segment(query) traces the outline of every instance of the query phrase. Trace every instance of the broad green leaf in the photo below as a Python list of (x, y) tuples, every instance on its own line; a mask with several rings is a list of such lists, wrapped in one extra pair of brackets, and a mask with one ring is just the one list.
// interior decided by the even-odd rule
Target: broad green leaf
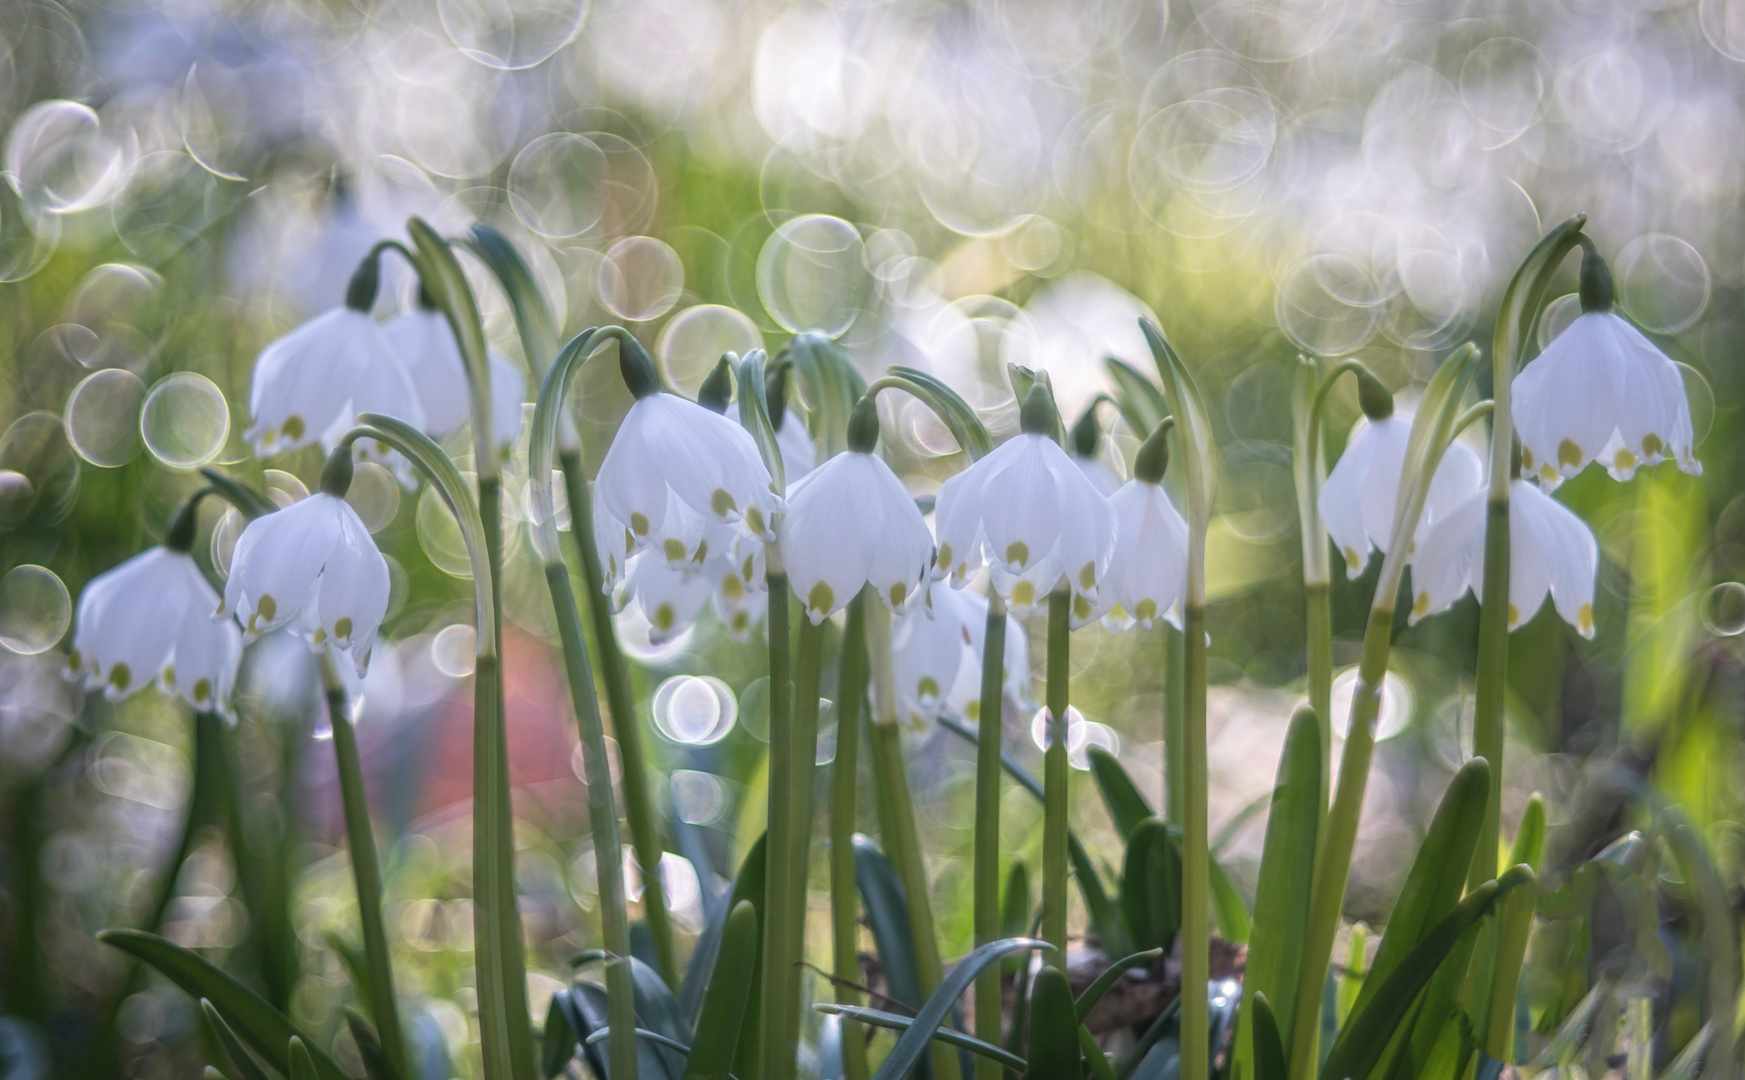
[[(659, 1047), (688, 1056), (691, 1052), (691, 1046), (656, 1031), (641, 1027), (637, 1027), (633, 1030), (639, 1042), (652, 1043)], [(596, 1045), (609, 1042), (611, 1032), (607, 1029), (601, 1029), (593, 1032), (586, 1041), (586, 1045)]]
[[(599, 1053), (599, 1044), (587, 1041), (597, 1032), (609, 1030), (608, 1017), (609, 1002), (605, 988), (589, 981), (576, 981), (570, 986), (568, 998), (572, 1008), (566, 1010), (566, 1015), (589, 1056), (588, 1060), (601, 1076), (611, 1079), (607, 1055)], [(637, 1080), (679, 1080), (684, 1067), (684, 1056), (658, 1044), (653, 1040), (637, 1039)]]
[(741, 899), (732, 908), (704, 998), (684, 1075), (685, 1080), (724, 1080), (727, 1076), (744, 1028), (743, 1023), (751, 996), (752, 981), (758, 967), (758, 921), (754, 903)]
[(1399, 894), (1371, 968), (1371, 975), (1357, 999), (1355, 1009), (1361, 1009), (1372, 999), (1397, 965), (1458, 903), (1482, 825), (1491, 776), (1488, 763), (1479, 757), (1467, 761), (1449, 784)]
[(854, 840), (856, 880), (890, 996), (895, 1001), (919, 1010), (924, 1001), (903, 887), (892, 864), (870, 839), (857, 835)]
[(542, 1033), (541, 1060), (541, 1076), (549, 1079), (562, 1073), (576, 1053), (580, 1038), (579, 1030), (568, 1016), (568, 1010), (574, 1007), (569, 1002), (569, 989), (559, 989), (552, 995)]
[(1537, 874), (1541, 871), (1546, 833), (1546, 815), (1544, 798), (1537, 791), (1530, 797), (1513, 843), (1509, 865), (1524, 864), (1531, 866)]
[(1091, 1076), (1096, 1080), (1114, 1080), (1114, 1073), (1106, 1055), (1087, 1028), (1081, 1024), (1077, 1031), (1080, 1053)]
[(1232, 943), (1245, 944), (1250, 940), (1252, 925), (1250, 913), (1239, 892), (1218, 859), (1208, 854), (1208, 882), (1211, 893), (1212, 911), (1221, 936)]
[(1076, 1000), (1075, 1007), (1078, 1018), (1081, 1024), (1096, 1006), (1126, 972), (1138, 965), (1151, 963), (1164, 954), (1163, 950), (1158, 948), (1129, 955), (1115, 962), (1097, 977)]
[[(1032, 909), (1027, 864), (1021, 859), (1014, 859), (1009, 867), (1002, 902), (999, 933), (1001, 937), (1024, 936), (1028, 930)], [(1016, 957), (1011, 957), (1002, 962), (1003, 973), (1009, 975), (1016, 974), (1022, 960)]]
[[(898, 1031), (907, 1031), (915, 1022), (914, 1018), (876, 1009), (832, 1003), (820, 1003), (813, 1006), (816, 1011), (873, 1026)], [(941, 1026), (934, 1031), (933, 1039), (964, 1049), (999, 1062), (1015, 1071), (1023, 1071), (1025, 1060), (1008, 1051), (950, 1027)]]
[(1167, 824), (1154, 816), (1145, 820), (1135, 830), (1127, 845), (1122, 873), (1120, 906), (1129, 936), (1135, 947), (1146, 950), (1170, 948), (1181, 925), (1181, 858), (1178, 846), (1172, 843)]
[[(766, 890), (766, 852), (765, 835), (760, 834), (743, 859), (727, 905), (730, 911), (742, 902), (751, 901), (755, 914), (756, 937), (747, 1003), (740, 1027), (741, 1032), (758, 1032), (761, 1011), (762, 950), (764, 930), (763, 914), (756, 906), (763, 902)], [(740, 1038), (733, 1060), (735, 1072), (742, 1077), (759, 1076), (758, 1038)]]
[(289, 1080), (317, 1080), (317, 1073), (314, 1061), (308, 1048), (300, 1037), (294, 1035), (288, 1040), (287, 1055), (289, 1065), (288, 1072)]
[[(650, 964), (634, 956), (630, 958), (633, 980), (636, 1015), (640, 1024), (688, 1046), (692, 1036), (692, 1030), (676, 999), (659, 974)], [(572, 966), (578, 967), (611, 959), (610, 954), (598, 949), (584, 951), (572, 960)]]
[(1023, 1075), (1024, 1080), (1059, 1080), (1078, 1077), (1081, 1064), (1078, 1034), (1080, 1028), (1066, 975), (1056, 967), (1049, 965), (1041, 968), (1034, 981), (1028, 1043), (1027, 1067)]
[[(704, 998), (705, 988), (713, 968), (729, 916), (737, 903), (742, 900), (753, 900), (754, 906), (762, 894), (761, 885), (764, 865), (763, 840), (761, 835), (742, 862), (740, 870), (728, 892), (716, 906), (694, 947), (679, 989), (678, 999), (685, 1016), (695, 1018)], [(755, 883), (758, 892), (750, 891)]]
[(348, 1028), (357, 1046), (368, 1080), (403, 1080), (398, 1071), (384, 1053), (378, 1036), (367, 1020), (350, 1007), (344, 1013)]
[(1252, 999), (1252, 1007), (1254, 1072), (1255, 1080), (1288, 1080), (1288, 1062), (1280, 1034), (1280, 1029), (1266, 995), (1257, 992)]
[[(155, 935), (128, 929), (113, 929), (100, 932), (97, 939), (145, 962), (196, 999), (209, 998), (244, 1043), (275, 1069), (285, 1073), (289, 1068), (287, 1046), (292, 1038), (303, 1034), (290, 1021), (249, 988), (192, 951)], [(347, 1080), (345, 1073), (318, 1047), (311, 1051), (320, 1080)]]
[[(955, 966), (920, 1010), (910, 1028), (904, 1032), (874, 1076), (872, 1080), (898, 1080), (909, 1073), (927, 1052), (933, 1033), (941, 1026), (959, 998), (982, 970), (1013, 952), (1049, 948), (1045, 941), (1023, 938), (1012, 938), (988, 943), (976, 949)], [(1076, 1029), (1077, 1023), (1072, 1010), (1071, 996), (1064, 975), (1057, 974), (1063, 999), (1064, 1014)], [(1033, 1017), (1032, 1032), (1038, 1017)]]
[(1115, 757), (1102, 747), (1093, 746), (1086, 752), (1092, 775), (1110, 817), (1123, 841), (1130, 840), (1134, 832), (1145, 820), (1154, 816), (1155, 812)]
[(243, 1080), (268, 1080), (267, 1074), (260, 1067), (209, 999), (202, 997), (200, 1003), (203, 1013), (237, 1072)]
[(1470, 893), (1456, 908), (1429, 930), (1385, 978), (1377, 980), (1378, 988), (1369, 1003), (1354, 1012), (1329, 1051), (1320, 1075), (1328, 1080), (1368, 1076), (1386, 1048), (1395, 1028), (1406, 1018), (1418, 996), (1467, 932), (1491, 911), (1498, 900), (1520, 886), (1532, 887), (1535, 878), (1530, 868), (1518, 866)]

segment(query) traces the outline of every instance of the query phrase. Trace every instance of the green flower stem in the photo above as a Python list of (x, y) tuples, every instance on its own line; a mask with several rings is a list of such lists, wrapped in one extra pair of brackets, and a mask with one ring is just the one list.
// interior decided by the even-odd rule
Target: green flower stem
[[(860, 994), (845, 983), (862, 981), (858, 947), (858, 916), (859, 904), (853, 846), (856, 821), (857, 774), (863, 703), (867, 689), (865, 611), (867, 603), (878, 603), (865, 588), (848, 605), (841, 653), (837, 699), (837, 741), (832, 773), (830, 832), (830, 879), (833, 939), (833, 970), (838, 979), (835, 998), (840, 1005), (861, 1005)], [(865, 1043), (857, 1023), (843, 1018), (841, 1040), (845, 1080), (867, 1080), (869, 1072)]]
[[(785, 790), (789, 802), (787, 867), (787, 921), (779, 926), (786, 939), (783, 945), (787, 962), (782, 998), (792, 1005), (784, 1015), (786, 1044), (790, 1049), (783, 1062), (793, 1062), (801, 1026), (801, 965), (805, 958), (805, 926), (807, 911), (811, 825), (814, 817), (821, 655), (825, 627), (802, 617), (794, 660), (791, 735), (788, 749), (790, 782)], [(785, 1073), (789, 1066), (784, 1063), (776, 1068)]]
[(382, 916), (383, 886), (367, 802), (356, 734), (348, 715), (348, 701), (330, 652), (322, 656), (320, 665), (337, 768), (346, 832), (358, 902), (367, 980), (365, 989), (384, 1056), (401, 1076), (410, 1076), (397, 1004), (391, 959)]
[(1374, 746), (1374, 725), (1380, 710), (1382, 682), (1387, 670), (1394, 613), (1392, 603), (1378, 603), (1371, 609), (1359, 667), (1359, 678), (1341, 760), (1337, 790), (1325, 833), (1325, 843), (1317, 860), (1293, 1022), (1290, 1080), (1306, 1080), (1313, 1075), (1319, 1059), (1316, 1042), (1319, 1027), (1321, 995), (1339, 923)]
[(1167, 820), (1178, 825), (1185, 821), (1186, 783), (1185, 778), (1184, 729), (1186, 711), (1185, 658), (1183, 634), (1165, 621), (1162, 628), (1164, 686), (1164, 754)]
[(566, 565), (556, 561), (545, 566), (546, 579), (553, 600), (573, 706), (582, 743), (604, 944), (611, 957), (607, 966), (610, 1070), (614, 1076), (636, 1076), (634, 990), (629, 962), (630, 940), (624, 887), (622, 853), (605, 736), (578, 608)]
[[(535, 1070), (527, 999), (524, 948), (514, 877), (513, 823), (498, 642), (499, 592), (494, 568), (495, 529), (488, 529), (470, 488), (450, 458), (426, 435), (395, 417), (366, 413), (344, 441), (373, 437), (403, 454), (425, 474), (460, 526), (472, 569), (475, 595), (473, 874), (476, 985), (479, 1003), (480, 1042), (485, 1080), (531, 1080)], [(480, 474), (480, 502), (489, 500), (493, 524), (499, 488)]]
[[(977, 948), (1001, 938), (1000, 854), (1001, 750), (1003, 738), (1004, 659), (1007, 617), (1004, 601), (990, 589), (983, 642), (976, 765), (973, 900), (974, 943)], [(1002, 1043), (1002, 1000), (1000, 968), (997, 964), (977, 977), (975, 993), (975, 1036), (996, 1046)], [(975, 1068), (977, 1080), (1002, 1080), (1000, 1063), (977, 1055)]]
[(796, 1030), (798, 981), (787, 928), (799, 917), (792, 910), (793, 810), (794, 756), (793, 692), (790, 669), (791, 636), (788, 597), (791, 588), (775, 544), (766, 548), (768, 603), (767, 616), (770, 692), (767, 839), (768, 866), (765, 887), (765, 937), (760, 1048), (760, 1059), (766, 1080), (792, 1080), (796, 1073), (795, 1046), (789, 1034)]
[[(891, 616), (883, 604), (871, 604), (865, 612), (869, 672), (871, 677), (873, 712), (869, 733), (880, 817), (881, 843), (903, 885), (923, 997), (930, 997), (943, 979), (943, 968), (931, 907), (930, 892), (902, 755), (891, 643)], [(956, 1051), (938, 1042), (929, 1051), (935, 1080), (959, 1080), (960, 1070)]]
[(1190, 549), (1191, 574), (1200, 584), (1183, 608), (1183, 631), (1185, 716), (1183, 739), (1185, 785), (1182, 851), (1183, 855), (1181, 1020), (1182, 1028), (1182, 1077), (1203, 1077), (1209, 1074), (1209, 1006), (1207, 988), (1209, 979), (1210, 903), (1208, 779), (1207, 749), (1206, 614), (1203, 598), (1203, 533), (1191, 532), (1189, 537), (1200, 539), (1197, 551)]
[[(1069, 701), (1070, 591), (1059, 588), (1049, 595), (1046, 671), (1046, 703), (1049, 711), (1044, 768), (1043, 897), (1042, 937), (1057, 951), (1054, 961), (1064, 969), (1067, 943), (1067, 907), (1069, 864), (1067, 851), (1069, 766), (1066, 749)], [(978, 752), (991, 742), (997, 754), (999, 741), (978, 738)]]

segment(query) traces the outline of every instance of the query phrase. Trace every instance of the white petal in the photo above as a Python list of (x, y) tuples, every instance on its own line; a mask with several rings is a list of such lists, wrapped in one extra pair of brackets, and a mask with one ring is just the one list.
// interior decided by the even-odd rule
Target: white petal
[(993, 471), (986, 465), (1006, 448), (1002, 446), (967, 469), (944, 481), (936, 497), (934, 518), (938, 551), (933, 577), (937, 580), (950, 574), (954, 588), (961, 588), (972, 574), (983, 566), (985, 538), (981, 513), (986, 484)]
[(882, 513), (870, 455), (850, 452), (835, 456), (794, 485), (783, 525), (782, 551), (790, 580), (814, 626), (847, 604), (867, 582), (873, 563), (873, 549), (881, 541)]
[(1366, 420), (1360, 420), (1347, 442), (1346, 448), (1323, 484), (1317, 502), (1322, 519), (1345, 565), (1348, 580), (1361, 572), (1372, 546), (1364, 522), (1363, 498), (1376, 445), (1369, 435), (1370, 426)]
[(1518, 482), (1511, 488), (1515, 504), (1511, 507), (1511, 559), (1517, 546), (1533, 545), (1538, 549), (1540, 561), (1546, 570), (1550, 592), (1559, 615), (1585, 637), (1594, 637), (1593, 603), (1598, 562), (1597, 542), (1587, 524), (1562, 504), (1538, 491), (1526, 482)]
[(807, 474), (816, 466), (816, 449), (805, 424), (791, 409), (785, 410), (782, 424), (776, 431), (777, 445), (781, 455), (786, 480), (790, 490), (795, 482)]
[[(1064, 459), (1064, 452), (1052, 440), (1040, 435), (1020, 434), (1009, 443), (1019, 449), (989, 476), (983, 492), (981, 515), (991, 555), (989, 559), (1013, 574), (1021, 574), (1054, 549), (1060, 536), (1062, 508), (1059, 488), (1047, 457), (1050, 450)], [(994, 463), (995, 454), (984, 460)]]
[(1131, 479), (1111, 499), (1118, 517), (1116, 556), (1110, 571), (1109, 593), (1130, 617), (1147, 627), (1179, 605), (1185, 592), (1188, 528), (1161, 486)]
[(359, 675), (363, 676), (379, 625), (386, 614), (390, 588), (389, 572), (385, 560), (370, 537), (369, 532), (350, 505), (338, 500), (341, 509), (335, 515), (338, 537), (323, 568), (319, 590), (320, 625), (332, 646), (350, 651)]
[(179, 625), (193, 600), (183, 563), (193, 564), (189, 556), (156, 546), (96, 578), (81, 599), (75, 645), (88, 687), (103, 686), (111, 699), (121, 698), (156, 679), (173, 656), (175, 636), (164, 629)]
[(425, 415), (423, 429), (434, 438), (440, 440), (457, 431), (465, 422), (470, 412), (470, 398), (463, 358), (446, 317), (437, 311), (420, 308), (401, 315), (382, 326), (382, 333), (411, 378)]
[(1513, 418), (1525, 451), (1524, 469), (1555, 484), (1557, 477), (1573, 476), (1601, 451), (1618, 425), (1618, 339), (1616, 325), (1623, 321), (1608, 313), (1590, 313), (1579, 316), (1544, 352), (1525, 367), (1512, 383)]
[(175, 642), (174, 661), (177, 691), (197, 709), (226, 712), (242, 651), (241, 633), (233, 621), (215, 622), (207, 614), (218, 601), (217, 595), (191, 558), (185, 559), (184, 576), (190, 601), (180, 623)]
[(1058, 559), (1075, 597), (1074, 608), (1086, 617), (1097, 603), (1116, 545), (1117, 519), (1109, 501), (1065, 454), (1048, 454), (1045, 449), (1043, 456), (1055, 481), (1059, 508)]
[(499, 445), (506, 446), (515, 442), (521, 432), (526, 392), (526, 379), (519, 367), (492, 349), (488, 354), (491, 386), (493, 425), (493, 437)]
[(1385, 554), (1391, 539), (1398, 506), (1398, 497), (1404, 463), (1412, 426), (1411, 420), (1397, 413), (1367, 426), (1366, 433), (1371, 446), (1370, 462), (1360, 497), (1364, 530), (1373, 547)]
[(224, 612), (234, 613), (249, 641), (287, 623), (313, 594), (323, 565), (340, 535), (338, 520), (340, 508), (351, 511), (344, 501), (320, 492), (249, 523), (239, 538), (232, 557), (232, 569), (224, 594)]
[(913, 602), (930, 578), (934, 548), (932, 536), (913, 499), (896, 475), (882, 459), (871, 457), (875, 498), (880, 509), (880, 520), (872, 553), (872, 562), (868, 582), (894, 612)]
[(257, 452), (264, 455), (291, 450), (313, 442), (332, 425), (365, 408), (408, 405), (401, 396), (383, 397), (382, 386), (396, 384), (401, 394), (412, 394), (411, 406), (421, 422), (422, 412), (395, 356), (376, 323), (366, 314), (341, 306), (325, 312), (267, 346), (257, 360), (251, 384), (250, 401), (251, 425), (244, 436), (255, 444)]
[(627, 581), (649, 624), (650, 644), (662, 644), (688, 629), (695, 621), (711, 594), (709, 583), (702, 574), (686, 574), (672, 570), (656, 553), (641, 554), (632, 562)]
[(1414, 624), (1421, 618), (1446, 610), (1470, 588), (1478, 591), (1482, 585), (1482, 551), (1488, 493), (1481, 490), (1450, 509), (1436, 529), (1421, 539), (1410, 562), (1414, 597), (1409, 621)]

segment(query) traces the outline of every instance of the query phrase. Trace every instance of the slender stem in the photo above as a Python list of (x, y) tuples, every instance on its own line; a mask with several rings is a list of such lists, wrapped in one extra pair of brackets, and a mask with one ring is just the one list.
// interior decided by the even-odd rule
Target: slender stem
[(1185, 777), (1184, 728), (1186, 711), (1184, 639), (1182, 633), (1164, 622), (1162, 633), (1163, 644), (1164, 696), (1164, 734), (1165, 780), (1168, 821), (1180, 825), (1185, 819), (1186, 782)]
[[(835, 998), (839, 1004), (861, 1005), (860, 995), (845, 983), (862, 981), (858, 948), (858, 896), (853, 844), (856, 821), (856, 788), (863, 702), (867, 686), (864, 609), (870, 598), (865, 588), (848, 604), (840, 663), (837, 702), (837, 741), (832, 773), (830, 836), (830, 859), (834, 973), (838, 979)], [(845, 1080), (867, 1080), (870, 1072), (859, 1024), (843, 1018), (841, 1040)]]
[[(544, 571), (554, 604), (573, 707), (582, 744), (604, 943), (615, 959), (627, 958), (631, 953), (623, 876), (623, 861), (604, 730), (578, 609), (566, 566), (561, 563), (548, 563)], [(611, 1032), (610, 1067), (614, 1076), (636, 1076), (636, 1053), (634, 995), (628, 963), (608, 963), (608, 1025)]]
[(1306, 1080), (1313, 1075), (1318, 1062), (1317, 1037), (1321, 1012), (1319, 1004), (1339, 922), (1374, 746), (1374, 725), (1380, 709), (1382, 682), (1385, 676), (1390, 649), (1393, 606), (1373, 606), (1366, 631), (1356, 691), (1342, 755), (1337, 788), (1322, 847), (1317, 861), (1291, 1038), (1290, 1080)]
[(794, 760), (793, 699), (790, 671), (789, 581), (780, 564), (777, 547), (770, 545), (766, 556), (768, 597), (767, 621), (770, 689), (768, 811), (765, 937), (760, 1055), (765, 1080), (792, 1080), (796, 1073), (795, 1046), (788, 1036), (797, 1022), (797, 983), (786, 928), (798, 917), (790, 909), (794, 892), (791, 884), (792, 858)]
[(1046, 663), (1047, 743), (1044, 766), (1043, 903), (1042, 936), (1056, 951), (1055, 962), (1064, 968), (1066, 962), (1068, 877), (1069, 867), (1067, 850), (1069, 766), (1066, 747), (1069, 716), (1070, 591), (1059, 589), (1050, 594), (1048, 612), (1048, 643)]
[(1474, 719), (1474, 756), (1484, 758), (1491, 766), (1494, 779), (1487, 800), (1484, 818), (1468, 875), (1468, 889), (1496, 877), (1500, 845), (1500, 798), (1504, 745), (1504, 692), (1506, 685), (1510, 550), (1510, 504), (1507, 494), (1500, 498), (1493, 492), (1488, 499), (1484, 543), (1484, 569), (1477, 654)]
[(382, 916), (383, 886), (366, 797), (362, 767), (355, 731), (349, 718), (345, 688), (336, 671), (331, 653), (321, 657), (321, 669), (358, 904), (365, 958), (366, 990), (382, 1051), (402, 1077), (410, 1074), (398, 1011), (391, 959)]
[[(1331, 725), (1330, 714), (1332, 671), (1329, 541), (1317, 502), (1327, 474), (1321, 428), (1323, 412), (1329, 391), (1341, 374), (1359, 369), (1355, 361), (1339, 362), (1323, 375), (1321, 362), (1299, 357), (1293, 389), (1293, 465), (1301, 531), (1307, 643), (1307, 676), (1310, 706), (1315, 712), (1320, 732), (1322, 793), (1330, 790)], [(1321, 803), (1319, 831), (1325, 831), (1326, 805)]]
[[(1001, 752), (1003, 723), (1004, 658), (1007, 616), (1003, 599), (990, 589), (983, 641), (976, 766), (973, 901), (974, 943), (978, 948), (1001, 937), (1000, 858)], [(982, 1040), (999, 1046), (1002, 1040), (1002, 1002), (1000, 965), (994, 965), (977, 978), (975, 990), (975, 1035)], [(977, 1080), (1001, 1080), (1001, 1065), (978, 1055), (975, 1068)]]
[(1486, 400), (1477, 402), (1465, 410), (1457, 419), (1453, 428), (1453, 435), (1456, 437), (1468, 427), (1480, 420), (1493, 415), (1494, 409), (1494, 402)]
[(641, 900), (663, 978), (673, 989), (679, 985), (679, 974), (670, 915), (658, 867), (665, 847), (648, 780), (649, 773), (628, 666), (618, 640), (610, 606), (604, 597), (604, 575), (593, 539), (592, 507), (578, 450), (561, 450), (558, 455), (571, 519), (570, 532), (577, 550), (587, 593), (595, 648), (599, 655), (599, 676), (603, 686), (621, 761), (626, 818), (643, 885)]
[(1207, 995), (1209, 976), (1209, 874), (1206, 653), (1206, 615), (1203, 602), (1185, 604), (1183, 629), (1186, 714), (1184, 726), (1186, 792), (1183, 831), (1182, 954), (1181, 1008), (1182, 1077), (1206, 1077), (1209, 1069), (1209, 1005)]
[(1309, 703), (1316, 715), (1321, 737), (1322, 792), (1330, 788), (1331, 701), (1332, 668), (1333, 664), (1330, 583), (1324, 580), (1317, 583), (1305, 582), (1305, 612), (1306, 618)]
[[(875, 780), (878, 789), (882, 845), (903, 884), (922, 995), (930, 996), (943, 980), (942, 964), (931, 906), (930, 892), (902, 755), (892, 654), (890, 614), (881, 603), (866, 606), (868, 659), (873, 701), (872, 722), (869, 729)], [(935, 1080), (960, 1080), (957, 1052), (937, 1042), (929, 1051)]]
[(807, 911), (810, 844), (815, 805), (817, 738), (820, 697), (821, 657), (824, 627), (802, 618), (793, 672), (792, 737), (789, 748), (790, 763), (788, 880), (790, 921), (781, 928), (787, 936), (787, 997), (795, 1006), (787, 1015), (789, 1046), (797, 1046), (801, 1027), (801, 965), (805, 958), (805, 926)]

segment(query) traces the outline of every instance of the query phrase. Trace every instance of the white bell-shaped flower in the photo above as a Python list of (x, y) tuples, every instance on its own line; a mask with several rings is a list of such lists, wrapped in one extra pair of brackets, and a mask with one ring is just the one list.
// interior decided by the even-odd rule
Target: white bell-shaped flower
[(1115, 543), (1115, 514), (1107, 500), (1047, 432), (1053, 430), (1052, 405), (1042, 393), (1034, 391), (1024, 405), (1022, 432), (943, 484), (937, 497), (935, 518), (939, 542), (934, 577), (949, 577), (954, 588), (960, 588), (986, 563), (993, 586), (1019, 616), (1028, 615), (1064, 582), (1082, 602), (1097, 606)]
[(873, 452), (878, 438), (877, 414), (871, 398), (863, 398), (852, 414), (848, 429), (849, 449), (825, 462), (790, 487), (781, 547), (789, 579), (814, 625), (841, 609), (868, 585), (892, 611), (902, 610), (927, 581), (933, 554), (933, 538), (915, 502), (891, 468)]
[(1110, 500), (1117, 518), (1116, 546), (1103, 591), (1102, 612), (1078, 607), (1075, 599), (1074, 619), (1081, 622), (1100, 614), (1113, 630), (1137, 623), (1147, 629), (1160, 616), (1180, 628), (1180, 606), (1186, 591), (1188, 528), (1162, 484), (1167, 460), (1167, 429), (1161, 428), (1142, 444), (1135, 463), (1134, 477), (1118, 489)]
[(251, 424), (244, 434), (261, 457), (297, 449), (319, 439), (336, 440), (353, 425), (357, 413), (374, 412), (394, 416), (422, 428), (426, 416), (416, 388), (379, 325), (368, 314), (376, 292), (375, 256), (370, 257), (354, 276), (344, 305), (325, 312), (266, 346), (256, 362), (250, 389)]
[(795, 483), (815, 468), (816, 448), (804, 421), (790, 409), (785, 409), (781, 424), (775, 429), (777, 445), (782, 460), (786, 482), (790, 491)]
[(249, 641), (298, 618), (312, 647), (320, 649), (330, 646), (350, 652), (359, 675), (363, 674), (389, 599), (390, 580), (387, 564), (357, 513), (324, 479), (322, 491), (249, 523), (237, 541), (223, 600), (215, 615), (236, 617)]
[[(1398, 491), (1412, 424), (1410, 418), (1395, 415), (1373, 420), (1366, 417), (1357, 423), (1344, 451), (1321, 490), (1317, 503), (1325, 526), (1343, 558), (1348, 579), (1361, 574), (1373, 551), (1387, 552), (1396, 513)], [(1421, 538), (1455, 507), (1484, 485), (1484, 465), (1478, 453), (1464, 443), (1454, 442), (1447, 447), (1432, 478), (1414, 538)]]
[(1683, 380), (1676, 364), (1612, 309), (1612, 279), (1602, 260), (1590, 249), (1584, 252), (1581, 293), (1582, 312), (1512, 383), (1514, 424), (1522, 442), (1523, 474), (1536, 477), (1549, 490), (1597, 459), (1617, 481), (1629, 480), (1638, 465), (1654, 465), (1671, 458), (1688, 474), (1701, 475), (1701, 465), (1694, 456), (1692, 420)]
[(103, 688), (109, 699), (121, 699), (154, 679), (164, 693), (178, 693), (197, 709), (226, 712), (242, 649), (241, 635), (233, 623), (215, 623), (209, 615), (220, 599), (187, 551), (162, 546), (149, 549), (91, 580), (79, 600), (73, 646), (67, 661), (67, 676), (82, 679), (88, 689)]
[(627, 384), (637, 396), (601, 465), (593, 491), (596, 537), (608, 588), (621, 577), (632, 554), (651, 547), (677, 569), (706, 559), (706, 527), (709, 522), (733, 524), (746, 536), (774, 540), (774, 518), (785, 508), (751, 434), (736, 422), (691, 401), (661, 390), (650, 359), (634, 342), (620, 342), (620, 357)]
[(673, 568), (659, 552), (646, 551), (630, 556), (623, 594), (625, 601), (639, 604), (648, 625), (649, 644), (661, 646), (694, 625), (706, 603), (712, 599), (718, 615), (731, 636), (740, 641), (747, 638), (759, 615), (757, 597), (766, 589), (763, 542), (743, 537), (731, 526), (710, 522), (707, 527), (707, 554), (700, 564)]
[[(893, 675), (901, 714), (914, 722), (946, 716), (959, 716), (974, 720), (979, 717), (981, 670), (988, 606), (987, 599), (973, 590), (933, 589), (926, 594), (929, 603), (915, 603), (892, 620)], [(1027, 638), (1022, 622), (1012, 617), (1006, 621), (1003, 659), (1004, 693), (1024, 709), (1029, 708), (1029, 659)]]
[[(471, 414), (470, 390), (460, 349), (445, 315), (421, 302), (417, 308), (386, 323), (381, 330), (415, 385), (425, 416), (423, 430), (433, 438), (441, 440), (459, 430)], [(520, 368), (492, 348), (488, 353), (491, 388), (493, 437), (500, 444), (513, 443), (520, 431), (527, 384)]]
[[(1594, 637), (1593, 603), (1598, 560), (1596, 539), (1584, 520), (1529, 482), (1517, 479), (1511, 484), (1508, 625), (1512, 630), (1534, 617), (1549, 591), (1558, 614), (1586, 638)], [(1437, 527), (1421, 539), (1411, 563), (1414, 596), (1410, 622), (1446, 610), (1469, 589), (1477, 596), (1483, 596), (1484, 568), (1484, 536), (1489, 492), (1480, 489), (1447, 514)]]

